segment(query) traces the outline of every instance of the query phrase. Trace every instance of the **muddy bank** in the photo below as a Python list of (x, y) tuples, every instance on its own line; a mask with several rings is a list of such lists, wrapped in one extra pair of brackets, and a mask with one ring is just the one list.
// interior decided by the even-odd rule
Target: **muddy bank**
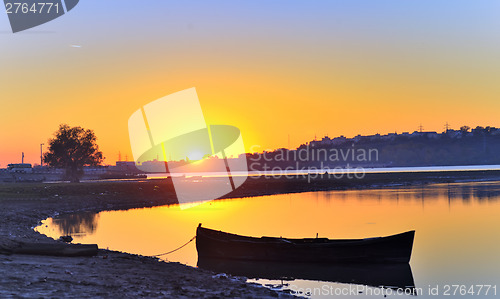
[[(263, 298), (288, 297), (285, 293), (277, 293), (269, 289), (246, 283), (244, 278), (229, 277), (175, 263), (160, 262), (156, 259), (100, 249), (96, 257), (59, 257), (24, 255), (0, 255), (0, 298), (79, 297), (98, 298), (121, 297), (132, 298), (136, 297), (155, 298), (217, 298), (221, 297), (240, 298)], [(174, 202), (167, 194), (157, 195), (158, 186), (147, 182), (127, 183), (81, 184), (22, 184), (0, 185), (0, 238), (29, 241), (57, 242), (33, 231), (33, 227), (41, 220), (58, 214), (82, 211), (96, 211), (162, 205)], [(150, 191), (152, 196), (136, 196), (145, 189), (147, 195)], [(130, 192), (135, 189), (137, 193)]]
[(270, 290), (245, 283), (243, 278), (228, 277), (189, 267), (176, 263), (159, 262), (154, 259), (115, 252), (101, 251), (98, 256), (90, 258), (51, 257), (27, 255), (0, 256), (0, 267), (3, 273), (0, 279), (0, 297), (5, 298), (16, 297), (38, 298), (43, 297), (55, 298), (68, 297), (88, 298), (111, 297), (133, 298), (137, 297), (146, 298), (209, 298), (228, 297), (232, 298), (283, 297)]

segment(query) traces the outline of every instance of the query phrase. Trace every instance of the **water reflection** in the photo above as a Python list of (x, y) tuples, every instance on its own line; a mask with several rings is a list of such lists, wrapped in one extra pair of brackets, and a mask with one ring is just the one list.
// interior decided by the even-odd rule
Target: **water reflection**
[[(465, 285), (498, 284), (500, 278), (498, 253), (500, 249), (500, 239), (496, 237), (500, 234), (500, 182), (474, 182), (409, 186), (403, 186), (375, 189), (308, 192), (211, 201), (190, 209), (182, 210), (176, 205), (151, 208), (102, 212), (97, 215), (90, 213), (73, 215), (58, 219), (48, 219), (36, 230), (56, 239), (63, 234), (88, 233), (84, 236), (75, 236), (75, 242), (86, 243), (98, 243), (99, 247), (145, 255), (153, 255), (169, 251), (179, 247), (195, 235), (199, 222), (205, 226), (249, 236), (281, 236), (289, 238), (313, 238), (317, 235), (331, 239), (349, 239), (382, 236), (410, 230), (417, 230), (409, 270), (397, 271), (401, 277), (387, 277), (392, 271), (338, 269), (322, 276), (321, 266), (311, 269), (284, 269), (270, 265), (254, 265), (258, 269), (249, 270), (244, 264), (224, 270), (234, 272), (246, 270), (246, 275), (295, 278), (293, 285), (300, 287), (320, 287), (324, 285), (342, 287), (343, 282), (376, 285), (401, 285), (396, 278), (405, 281), (410, 277), (414, 278), (416, 289), (424, 288), (424, 298), (437, 298), (427, 295), (429, 287), (458, 284)], [(196, 267), (198, 261), (196, 248), (193, 242), (183, 248), (162, 258)], [(212, 263), (207, 266), (215, 268), (226, 266)], [(266, 283), (267, 279), (260, 279), (257, 283)], [(376, 278), (381, 281), (369, 281)], [(299, 279), (301, 273), (306, 275)], [(201, 260), (199, 266), (204, 266)]]
[[(349, 193), (356, 192), (355, 197), (360, 200), (364, 199), (381, 201), (389, 199), (397, 201), (404, 200), (421, 201), (423, 206), (425, 202), (430, 203), (442, 198), (446, 198), (449, 206), (458, 203), (470, 204), (472, 200), (479, 203), (486, 202), (498, 202), (500, 197), (500, 184), (497, 182), (475, 182), (473, 183), (456, 183), (427, 185), (378, 189), (372, 190), (335, 191), (315, 192), (314, 197), (316, 201), (321, 200), (330, 201), (335, 199), (343, 201), (349, 200)], [(83, 212), (83, 213), (68, 215), (53, 219), (52, 224), (56, 226), (62, 235), (79, 235), (92, 234), (97, 228), (99, 218), (99, 214), (90, 212)]]
[[(493, 201), (498, 201), (500, 197), (500, 185), (496, 182), (476, 182), (472, 183), (457, 183), (441, 184), (414, 186), (391, 188), (384, 188), (373, 190), (369, 192), (360, 192), (356, 195), (358, 199), (368, 198), (381, 200), (385, 199), (404, 200), (414, 200), (427, 201), (431, 202), (444, 197), (448, 199), (450, 205), (457, 202), (468, 203), (474, 200), (478, 202)], [(326, 195), (325, 199), (330, 199), (331, 195)]]
[(63, 235), (77, 235), (82, 236), (94, 233), (98, 226), (99, 214), (91, 212), (85, 212), (77, 214), (66, 215), (62, 217), (53, 219), (53, 223), (58, 227), (59, 232)]
[(411, 293), (415, 286), (411, 268), (408, 263), (394, 264), (330, 264), (308, 263), (292, 263), (235, 261), (202, 257), (198, 258), (198, 267), (220, 273), (226, 273), (238, 276), (243, 276), (248, 278), (276, 280), (290, 280), (301, 279), (319, 281), (356, 284), (377, 287), (411, 289), (406, 293)]

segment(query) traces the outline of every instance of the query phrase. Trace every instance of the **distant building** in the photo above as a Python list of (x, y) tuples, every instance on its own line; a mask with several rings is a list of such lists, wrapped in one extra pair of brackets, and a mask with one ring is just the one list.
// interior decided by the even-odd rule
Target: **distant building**
[(440, 138), (440, 135), (436, 132), (423, 132), (423, 133), (427, 138), (436, 139)]
[(397, 135), (396, 133), (390, 133), (386, 135), (379, 137), (383, 140), (388, 141), (393, 141)]
[(353, 141), (357, 143), (358, 142), (363, 139), (364, 136), (362, 136), (359, 134), (357, 135), (353, 138), (352, 139)]
[(451, 138), (455, 138), (457, 139), (462, 138), (462, 132), (460, 130), (456, 130), (448, 129), (446, 133), (445, 134)]
[(107, 166), (85, 166), (83, 169), (85, 175), (98, 175), (103, 174), (107, 172)]
[(15, 173), (32, 173), (33, 169), (31, 164), (25, 163), (14, 163), (12, 164), (8, 164), (7, 170), (10, 172)]
[(372, 141), (376, 141), (380, 140), (381, 136), (378, 132), (377, 134), (373, 135), (369, 135), (365, 136), (368, 140)]
[(136, 165), (134, 161), (118, 161), (117, 160), (116, 165), (114, 170), (119, 171), (128, 172), (133, 171), (137, 171)]
[(331, 144), (335, 145), (339, 145), (344, 143), (348, 140), (347, 139), (345, 136), (341, 135), (341, 136), (334, 138), (331, 142)]

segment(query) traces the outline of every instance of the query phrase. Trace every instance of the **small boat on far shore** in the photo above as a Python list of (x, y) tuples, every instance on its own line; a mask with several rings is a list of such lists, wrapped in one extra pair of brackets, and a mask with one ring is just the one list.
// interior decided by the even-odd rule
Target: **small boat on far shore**
[(204, 257), (252, 261), (297, 262), (362, 263), (406, 263), (410, 261), (415, 231), (410, 231), (390, 236), (360, 239), (339, 239), (313, 238), (295, 239), (276, 237), (250, 237), (204, 228), (199, 224), (196, 235), (196, 246), (199, 258)]

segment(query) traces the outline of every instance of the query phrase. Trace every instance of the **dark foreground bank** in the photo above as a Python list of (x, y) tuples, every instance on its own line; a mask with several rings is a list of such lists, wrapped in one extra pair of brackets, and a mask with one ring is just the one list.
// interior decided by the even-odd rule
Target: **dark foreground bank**
[[(257, 285), (245, 283), (245, 279), (226, 276), (176, 263), (161, 262), (154, 258), (145, 257), (100, 249), (96, 257), (58, 257), (14, 254), (10, 255), (0, 255), (0, 298), (58, 298), (62, 297), (81, 298), (133, 298), (137, 297), (146, 298), (272, 298), (289, 296)], [(113, 209), (123, 209), (163, 205), (175, 202), (167, 192), (159, 196), (158, 185), (150, 182), (136, 182), (116, 183), (77, 184), (0, 184), (0, 240), (20, 240), (28, 242), (58, 242), (37, 233), (32, 229), (40, 220), (60, 214), (84, 211), (99, 211)]]

